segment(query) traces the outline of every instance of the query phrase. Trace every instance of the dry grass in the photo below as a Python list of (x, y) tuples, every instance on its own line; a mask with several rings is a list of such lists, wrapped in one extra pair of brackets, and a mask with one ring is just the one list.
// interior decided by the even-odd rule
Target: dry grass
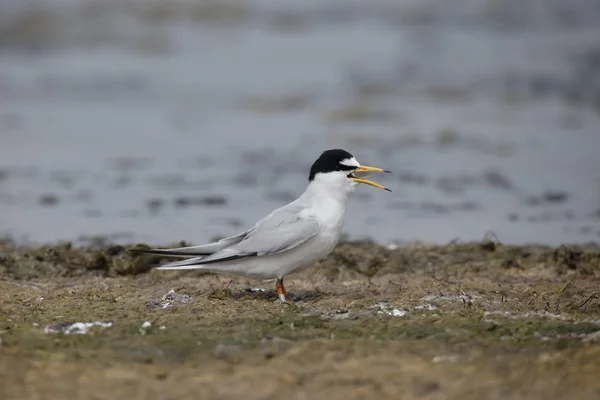
[[(344, 243), (326, 261), (285, 282), (296, 302), (286, 305), (278, 303), (271, 284), (237, 279), (228, 286), (229, 278), (195, 273), (168, 273), (140, 268), (143, 263), (117, 247), (101, 249), (73, 249), (68, 246), (38, 249), (16, 249), (8, 244), (0, 250), (0, 340), (0, 397), (5, 398), (245, 398), (249, 399), (360, 398), (446, 399), (597, 398), (600, 394), (600, 304), (598, 286), (599, 255), (597, 250), (576, 248), (511, 247), (487, 242), (439, 247), (413, 245), (391, 250), (369, 243)], [(54, 323), (110, 321), (112, 327), (94, 327), (85, 336), (44, 333), (44, 326)], [(171, 307), (160, 308), (161, 297), (171, 289), (191, 297), (189, 302), (170, 301)], [(263, 287), (267, 291), (250, 293), (248, 287)], [(140, 328), (145, 321), (152, 322), (150, 328)]]

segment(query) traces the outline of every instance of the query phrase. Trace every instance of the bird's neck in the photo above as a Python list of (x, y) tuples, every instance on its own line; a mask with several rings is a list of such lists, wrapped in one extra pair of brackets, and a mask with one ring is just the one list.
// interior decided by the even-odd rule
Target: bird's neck
[(304, 201), (312, 206), (324, 208), (335, 207), (339, 208), (344, 212), (348, 198), (351, 191), (344, 188), (339, 188), (331, 185), (326, 182), (321, 182), (314, 180), (316, 181), (311, 181), (302, 196)]
[(303, 194), (298, 200), (305, 205), (307, 213), (318, 220), (321, 226), (321, 233), (329, 235), (337, 241), (342, 230), (344, 217), (348, 196), (351, 190), (341, 190), (333, 186), (315, 181), (311, 181)]

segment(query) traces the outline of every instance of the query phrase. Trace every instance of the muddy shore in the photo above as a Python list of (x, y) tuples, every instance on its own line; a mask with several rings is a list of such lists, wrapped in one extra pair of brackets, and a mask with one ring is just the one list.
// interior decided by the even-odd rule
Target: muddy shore
[(130, 255), (126, 247), (76, 248), (68, 244), (24, 249), (9, 243), (0, 245), (0, 393), (1, 399), (88, 398), (188, 398), (305, 399), (317, 396), (335, 399), (399, 398), (408, 399), (598, 398), (600, 366), (600, 251), (593, 247), (506, 246), (489, 240), (479, 243), (454, 243), (444, 246), (415, 244), (394, 248), (366, 242), (342, 242), (327, 259), (300, 274), (287, 277), (286, 284), (294, 303), (283, 305), (277, 301), (272, 282), (251, 281), (189, 271), (184, 273), (150, 270), (147, 265), (161, 260), (155, 257)]

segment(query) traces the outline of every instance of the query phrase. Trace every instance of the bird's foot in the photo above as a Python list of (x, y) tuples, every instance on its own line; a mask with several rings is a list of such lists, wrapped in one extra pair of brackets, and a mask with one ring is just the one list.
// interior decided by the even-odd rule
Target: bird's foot
[(285, 288), (283, 284), (283, 278), (279, 278), (281, 279), (277, 279), (276, 285), (276, 289), (280, 302), (283, 303), (290, 302), (290, 298), (288, 296)]

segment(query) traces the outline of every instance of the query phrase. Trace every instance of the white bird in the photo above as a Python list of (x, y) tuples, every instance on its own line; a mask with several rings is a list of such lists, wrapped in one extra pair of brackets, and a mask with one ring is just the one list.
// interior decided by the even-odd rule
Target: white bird
[(389, 191), (392, 191), (365, 178), (359, 178), (353, 173), (370, 172), (389, 172), (382, 169), (362, 165), (347, 151), (340, 149), (324, 151), (311, 167), (308, 186), (302, 195), (294, 201), (274, 211), (259, 221), (251, 228), (239, 234), (209, 244), (169, 249), (132, 250), (141, 253), (186, 258), (186, 260), (167, 263), (156, 268), (166, 270), (200, 269), (204, 271), (260, 279), (276, 279), (276, 289), (281, 303), (289, 300), (283, 282), (284, 277), (290, 273), (299, 271), (326, 257), (336, 246), (341, 233), (348, 195), (361, 183)]

